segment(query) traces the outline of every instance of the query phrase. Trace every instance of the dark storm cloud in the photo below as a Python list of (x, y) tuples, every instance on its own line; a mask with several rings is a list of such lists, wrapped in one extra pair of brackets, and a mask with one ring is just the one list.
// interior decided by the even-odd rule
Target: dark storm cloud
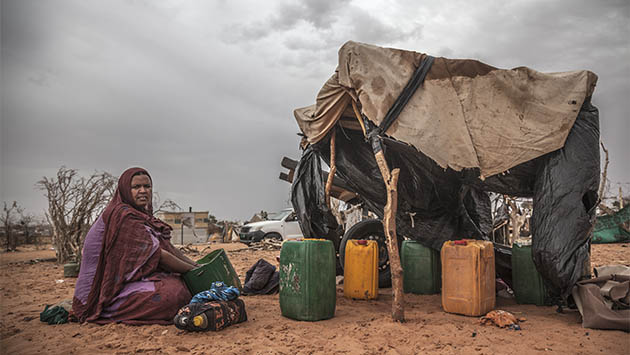
[[(377, 15), (353, 5), (348, 1), (319, 1), (311, 0), (302, 2), (281, 3), (271, 16), (262, 21), (244, 25), (238, 24), (233, 24), (228, 27), (225, 32), (230, 41), (235, 39), (245, 43), (261, 40), (273, 36), (288, 37), (282, 41), (289, 50), (303, 50), (313, 52), (328, 51), (339, 46), (349, 39), (376, 44), (390, 43), (410, 38), (419, 38), (421, 26), (418, 25), (409, 30), (403, 30), (394, 23), (390, 25)], [(307, 35), (294, 36), (294, 32), (306, 32)]]
[[(118, 174), (130, 165), (142, 165), (151, 171), (163, 198), (180, 197), (180, 203), (213, 210), (218, 216), (243, 218), (262, 208), (271, 209), (283, 207), (287, 184), (276, 178), (282, 155), (294, 155), (298, 140), (295, 126), (290, 117), (290, 110), (277, 94), (288, 81), (282, 78), (260, 91), (255, 81), (266, 82), (268, 74), (256, 73), (257, 69), (247, 66), (248, 59), (238, 61), (246, 67), (239, 70), (227, 49), (219, 60), (214, 54), (215, 46), (209, 49), (165, 27), (169, 19), (155, 11), (145, 11), (146, 3), (111, 2), (104, 8), (96, 2), (3, 2), (2, 15), (3, 131), (2, 135), (3, 199), (16, 199), (29, 207), (42, 198), (30, 192), (35, 181), (43, 175), (51, 176), (60, 165), (79, 168), (85, 175), (96, 169)], [(266, 171), (267, 179), (252, 179), (250, 173)], [(230, 199), (225, 196), (237, 192), (246, 194)], [(250, 207), (248, 196), (256, 196)], [(283, 94), (282, 99), (291, 98), (291, 94)]]
[(301, 22), (307, 23), (319, 30), (328, 30), (338, 17), (338, 13), (344, 9), (350, 2), (349, 0), (338, 1), (334, 0), (318, 1), (320, 0), (306, 0), (297, 2), (282, 2), (274, 9), (273, 14), (268, 16), (265, 20), (243, 25), (241, 24), (230, 26), (226, 33), (234, 31), (239, 39), (243, 41), (254, 41), (266, 37), (275, 32), (282, 32), (290, 30), (296, 27)]
[(358, 41), (368, 43), (382, 45), (390, 43), (394, 43), (412, 38), (420, 38), (422, 26), (418, 24), (410, 30), (406, 31), (401, 29), (395, 25), (386, 23), (379, 19), (377, 14), (372, 14), (365, 10), (361, 9), (356, 9), (350, 13), (351, 20), (350, 24), (352, 37)]
[(292, 114), (294, 108), (312, 104), (320, 87), (335, 70), (338, 49), (347, 39), (456, 58), (475, 58), (505, 69), (524, 65), (540, 71), (592, 70), (600, 76), (594, 100), (601, 113), (602, 138), (612, 154), (609, 175), (613, 181), (630, 181), (629, 166), (623, 162), (629, 149), (627, 141), (630, 86), (629, 4), (625, 1), (588, 2), (584, 1), (533, 2), (405, 1), (388, 2), (312, 1), (279, 2), (235, 1), (201, 2), (153, 1), (1, 0), (1, 169), (0, 173), (2, 200), (16, 200), (36, 214), (43, 210), (46, 201), (32, 185), (44, 175), (52, 176), (61, 165), (79, 169), (84, 174), (101, 169), (118, 175), (128, 166), (141, 165), (151, 172), (161, 199), (172, 198), (183, 206), (209, 210), (220, 218), (249, 218), (255, 211), (284, 208), (290, 185), (278, 179), (281, 157), (299, 158), (297, 127)]

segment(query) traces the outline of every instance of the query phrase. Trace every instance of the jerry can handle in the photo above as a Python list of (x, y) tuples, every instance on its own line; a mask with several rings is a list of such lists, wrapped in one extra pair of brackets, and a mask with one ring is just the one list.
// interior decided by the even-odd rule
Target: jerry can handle
[(467, 245), (467, 241), (463, 240), (457, 240), (452, 243), (455, 245), (461, 245), (465, 246)]
[(357, 240), (357, 244), (362, 245), (367, 245), (367, 240)]

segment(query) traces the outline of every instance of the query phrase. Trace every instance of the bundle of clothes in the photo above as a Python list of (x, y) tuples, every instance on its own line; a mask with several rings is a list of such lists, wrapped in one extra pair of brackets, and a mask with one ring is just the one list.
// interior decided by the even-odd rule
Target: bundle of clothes
[(278, 292), (279, 286), (279, 272), (277, 271), (275, 266), (263, 259), (259, 259), (246, 273), (245, 279), (245, 283), (243, 287), (243, 293), (247, 295), (258, 294), (273, 294)]
[(210, 289), (196, 294), (191, 300), (189, 304), (181, 308), (173, 319), (175, 326), (179, 329), (190, 331), (217, 331), (225, 328), (231, 325), (240, 323), (247, 320), (247, 316), (244, 303), (239, 297), (241, 292), (235, 287), (226, 285), (222, 282), (213, 282)]

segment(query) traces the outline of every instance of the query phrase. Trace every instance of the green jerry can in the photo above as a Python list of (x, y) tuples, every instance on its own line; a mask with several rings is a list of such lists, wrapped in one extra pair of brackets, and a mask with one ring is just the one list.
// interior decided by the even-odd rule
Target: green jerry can
[(531, 245), (521, 245), (515, 242), (512, 247), (512, 256), (511, 260), (512, 268), (512, 280), (514, 292), (517, 303), (522, 304), (534, 304), (540, 306), (545, 305), (546, 291), (543, 280), (540, 274), (537, 270), (533, 261)]
[(334, 247), (332, 241), (321, 239), (305, 239), (301, 241), (287, 241), (283, 243), (280, 256), (279, 285), (279, 301), (282, 315), (292, 319), (306, 321), (315, 321), (327, 319), (334, 317), (336, 301), (336, 285), (335, 274), (336, 268)]
[(403, 271), (403, 289), (405, 293), (424, 294), (434, 294), (440, 292), (441, 284), (441, 277), (440, 252), (424, 246), (416, 241), (406, 240), (402, 242), (401, 253), (401, 260)]
[(240, 280), (230, 261), (224, 249), (221, 248), (213, 251), (201, 259), (196, 262), (202, 265), (190, 271), (186, 272), (183, 276), (185, 282), (190, 291), (193, 296), (200, 292), (210, 289), (212, 283), (216, 281), (220, 281), (227, 285), (236, 287), (240, 290), (242, 288)]

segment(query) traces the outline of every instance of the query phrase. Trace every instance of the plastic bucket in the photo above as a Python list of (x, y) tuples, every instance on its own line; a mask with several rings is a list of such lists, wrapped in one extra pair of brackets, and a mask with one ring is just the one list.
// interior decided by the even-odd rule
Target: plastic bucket
[(240, 280), (229, 259), (223, 248), (213, 251), (201, 259), (197, 261), (201, 266), (188, 272), (183, 275), (184, 280), (192, 295), (210, 289), (212, 282), (220, 281), (227, 285), (236, 287), (240, 290), (242, 287)]
[(77, 263), (72, 262), (74, 263), (70, 263), (64, 264), (64, 277), (78, 277), (80, 269), (80, 265)]

